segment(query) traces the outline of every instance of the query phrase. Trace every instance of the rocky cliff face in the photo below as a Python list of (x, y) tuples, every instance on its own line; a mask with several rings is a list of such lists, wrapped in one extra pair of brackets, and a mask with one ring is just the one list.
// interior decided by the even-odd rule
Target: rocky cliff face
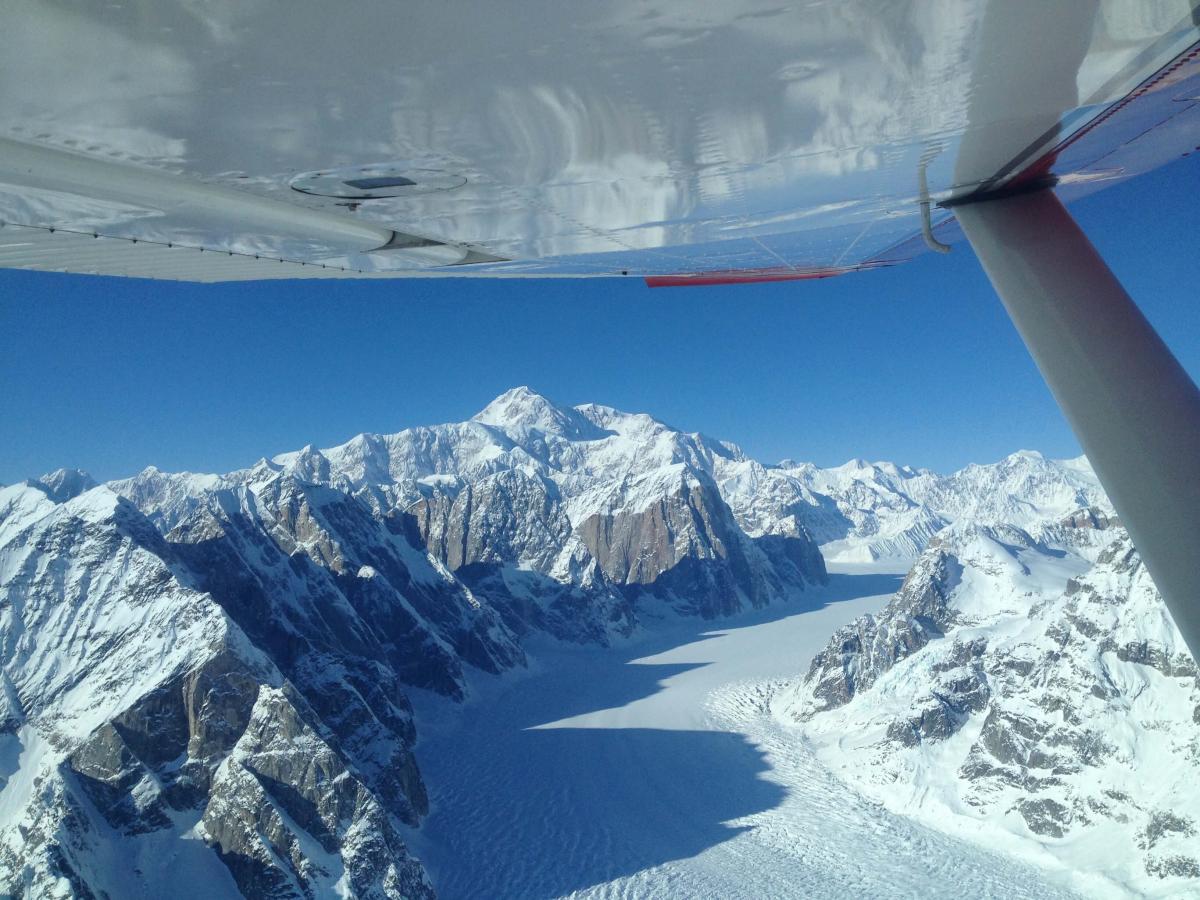
[(784, 721), (798, 724), (830, 765), (867, 794), (925, 821), (1036, 857), (1048, 856), (1096, 877), (1093, 890), (1116, 884), (1142, 895), (1177, 896), (1200, 886), (1196, 767), (1200, 764), (1200, 675), (1122, 528), (1094, 511), (1080, 510), (1055, 529), (1087, 529), (1092, 537), (1076, 536), (1089, 549), (1098, 533), (1107, 539), (1094, 564), (1014, 530), (957, 527), (944, 533), (922, 557), (899, 592), (878, 617), (865, 617), (840, 631), (813, 661), (806, 677), (775, 699), (775, 711)]
[(801, 518), (791, 508), (761, 513), (751, 528), (728, 503), (717, 476), (747, 461), (739, 448), (695, 434), (685, 434), (651, 418), (593, 405), (563, 409), (524, 387), (502, 394), (469, 422), (413, 429), (389, 436), (363, 435), (327, 451), (306, 448), (224, 476), (168, 475), (153, 469), (111, 485), (167, 532), (189, 519), (214, 492), (253, 489), (283, 478), (328, 489), (356, 501), (451, 573), (455, 581), (486, 601), (516, 635), (537, 628), (571, 640), (605, 640), (627, 634), (637, 625), (637, 601), (650, 595), (688, 614), (718, 615), (789, 598), (826, 579), (823, 559)]
[[(342, 878), (364, 897), (433, 896), (422, 869), (407, 853), (396, 829), (417, 822), (427, 803), (411, 748), (414, 738), (411, 712), (386, 661), (306, 645), (306, 635), (280, 621), (275, 641), (261, 639), (273, 613), (285, 605), (299, 618), (319, 615), (317, 598), (297, 596), (288, 587), (261, 582), (255, 600), (272, 608), (255, 631), (237, 623), (249, 604), (229, 612), (246, 594), (217, 596), (200, 585), (205, 576), (128, 501), (100, 486), (58, 505), (33, 486), (3, 490), (6, 515), (0, 522), (0, 632), (4, 639), (3, 825), (0, 831), (0, 884), (15, 897), (176, 895), (181, 879), (195, 878), (216, 896), (312, 897)], [(322, 653), (340, 668), (322, 672), (314, 655)]]
[(951, 629), (958, 615), (949, 598), (961, 576), (961, 566), (955, 556), (938, 546), (924, 554), (907, 576), (900, 590), (878, 616), (866, 615), (836, 631), (826, 648), (812, 660), (804, 683), (808, 689), (792, 710), (796, 719), (807, 720), (818, 713), (845, 705), (861, 692), (867, 690), (898, 663)]
[(471, 422), (357, 439), (327, 452), (309, 448), (226, 475), (169, 474), (153, 469), (105, 487), (67, 469), (0, 492), (0, 890), (20, 896), (115, 897), (175, 894), (180, 879), (197, 879), (211, 896), (316, 897), (339, 891), (363, 898), (431, 896), (433, 890), (400, 835), (426, 813), (426, 793), (413, 753), (416, 731), (406, 691), (414, 687), (462, 698), (470, 669), (493, 674), (525, 663), (521, 637), (542, 630), (568, 640), (606, 642), (637, 628), (640, 607), (649, 597), (706, 617), (784, 599), (825, 579), (820, 555), (802, 527), (786, 528), (766, 550), (740, 528), (710, 474), (713, 457), (733, 453), (724, 445), (604, 408), (562, 410), (526, 390), (502, 396)]

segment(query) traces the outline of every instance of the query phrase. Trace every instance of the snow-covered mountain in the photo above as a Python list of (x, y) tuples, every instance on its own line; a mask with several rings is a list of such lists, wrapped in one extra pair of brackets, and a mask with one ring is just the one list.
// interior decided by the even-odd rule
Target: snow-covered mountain
[(802, 523), (782, 517), (762, 528), (745, 527), (726, 502), (716, 478), (726, 465), (747, 462), (736, 446), (676, 430), (650, 417), (593, 405), (562, 409), (526, 387), (503, 393), (468, 422), (410, 429), (391, 435), (364, 434), (326, 451), (308, 447), (224, 476), (162, 473), (153, 468), (109, 486), (136, 504), (166, 533), (184, 524), (224, 491), (257, 492), (281, 479), (329, 488), (360, 503), (397, 534), (404, 534), (473, 592), (483, 595), (517, 633), (536, 627), (569, 639), (602, 640), (631, 632), (637, 621), (636, 606), (653, 600), (686, 612), (714, 615), (790, 597), (825, 579), (823, 559)]
[(459, 700), (469, 692), (469, 672), (496, 674), (525, 664), (525, 637), (542, 632), (567, 642), (609, 644), (673, 615), (717, 616), (794, 598), (827, 581), (820, 545), (843, 560), (914, 557), (975, 521), (1023, 528), (1014, 538), (997, 525), (990, 533), (1014, 546), (1032, 542), (1064, 580), (1094, 557), (1112, 515), (1084, 461), (1050, 461), (1029, 452), (946, 476), (880, 462), (821, 469), (809, 464), (762, 465), (730, 443), (679, 431), (651, 417), (596, 405), (561, 407), (525, 387), (503, 394), (466, 422), (363, 435), (330, 449), (302, 448), (227, 474), (166, 473), (153, 468), (103, 486), (70, 469), (0, 490), (0, 891), (25, 895), (169, 895), (176, 878), (202, 878), (212, 896), (306, 896), (338, 890), (360, 897), (427, 896), (431, 885), (400, 837), (426, 813), (426, 790), (412, 753), (417, 733), (406, 692), (416, 688)]
[(1101, 515), (1111, 515), (1111, 506), (1085, 458), (1051, 461), (1035, 451), (1019, 451), (992, 465), (971, 465), (948, 476), (887, 462), (870, 463), (856, 459), (837, 467), (823, 469), (810, 464), (787, 461), (764, 471), (750, 460), (718, 466), (720, 482), (735, 513), (748, 522), (779, 517), (784, 510), (792, 510), (822, 546), (826, 562), (859, 563), (889, 561), (907, 569), (936, 533), (953, 521), (1014, 525), (1038, 536), (1081, 508), (1095, 507)]
[[(1123, 894), (1122, 889), (1150, 896), (1200, 895), (1200, 675), (1123, 528), (1084, 514), (1065, 523), (1053, 536), (1078, 529), (1104, 538), (1095, 564), (1011, 526), (954, 525), (933, 540), (887, 607), (878, 616), (866, 616), (839, 630), (812, 662), (807, 676), (775, 697), (774, 711), (783, 721), (796, 724), (829, 767), (874, 799), (934, 826), (1074, 873), (1078, 887), (1091, 896)], [(1101, 541), (1080, 537), (1078, 543), (1092, 549)]]
[(211, 896), (312, 896), (343, 889), (359, 897), (425, 896), (432, 888), (399, 836), (426, 812), (426, 792), (412, 752), (416, 732), (405, 691), (411, 686), (461, 698), (468, 668), (492, 674), (524, 664), (521, 635), (540, 630), (571, 641), (608, 642), (667, 609), (709, 616), (789, 598), (826, 578), (819, 551), (802, 528), (760, 540), (741, 530), (711, 477), (712, 459), (735, 450), (652, 420), (600, 407), (563, 410), (525, 389), (501, 396), (469, 422), (355, 439), (333, 450), (302, 449), (227, 475), (170, 474), (153, 469), (103, 487), (67, 469), (0, 490), (0, 744), (0, 890), (26, 895), (168, 896), (179, 878), (200, 878)]
[[(427, 805), (412, 749), (415, 733), (404, 684), (455, 691), (464, 660), (493, 671), (521, 660), (521, 650), (493, 612), (479, 605), (346, 496), (282, 479), (252, 498), (225, 492), (164, 537), (130, 501), (101, 486), (57, 504), (37, 486), (19, 485), (0, 491), (0, 636), (3, 640), (3, 787), (0, 791), (0, 874), (5, 892), (25, 896), (176, 896), (181, 879), (196, 879), (214, 896), (312, 896), (343, 882), (361, 897), (432, 896), (426, 877), (399, 837), (403, 826), (417, 824)], [(354, 551), (342, 550), (345, 534), (355, 534)]]

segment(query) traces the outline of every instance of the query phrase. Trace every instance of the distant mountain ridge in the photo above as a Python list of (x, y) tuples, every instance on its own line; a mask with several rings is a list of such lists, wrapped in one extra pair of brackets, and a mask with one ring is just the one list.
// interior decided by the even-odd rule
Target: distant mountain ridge
[[(893, 560), (907, 568), (939, 530), (956, 521), (1016, 525), (1038, 534), (1080, 509), (1094, 507), (1110, 515), (1112, 507), (1085, 458), (1051, 460), (1034, 451), (1019, 451), (994, 464), (968, 466), (948, 476), (887, 462), (870, 463), (856, 459), (837, 467), (822, 469), (807, 463), (786, 463), (750, 478), (753, 488), (744, 499), (734, 483), (728, 489), (731, 505), (751, 516), (765, 493), (776, 503), (801, 502), (817, 508), (795, 507), (822, 548), (827, 561), (857, 563)], [(763, 481), (775, 482), (766, 492), (758, 485)], [(834, 510), (820, 501), (831, 500)]]
[[(562, 409), (528, 388), (515, 388), (498, 397), (468, 422), (415, 428), (390, 435), (362, 434), (339, 446), (323, 450), (307, 447), (223, 476), (162, 473), (153, 468), (109, 486), (134, 502), (166, 533), (182, 523), (215, 492), (246, 486), (252, 491), (281, 477), (326, 487), (355, 498), (470, 585), (488, 584), (491, 596), (507, 595), (501, 606), (510, 626), (519, 631), (531, 624), (565, 638), (628, 634), (636, 620), (629, 603), (646, 594), (686, 611), (712, 616), (786, 597), (825, 580), (823, 560), (801, 523), (776, 524), (769, 537), (743, 529), (713, 479), (723, 460), (744, 460), (736, 446), (672, 429), (649, 416), (593, 405)], [(553, 608), (559, 600), (573, 609), (565, 620)]]
[[(170, 520), (187, 496), (218, 484), (254, 482), (282, 473), (357, 495), (377, 509), (389, 509), (438, 494), (454, 494), (467, 482), (516, 469), (553, 480), (569, 503), (568, 516), (573, 524), (617, 499), (591, 489), (598, 483), (632, 485), (673, 465), (683, 466), (696, 478), (710, 478), (748, 536), (806, 531), (823, 547), (829, 561), (860, 562), (888, 559), (911, 563), (939, 529), (957, 519), (1013, 524), (1037, 531), (1083, 508), (1096, 507), (1107, 515), (1112, 509), (1085, 458), (1051, 460), (1034, 451), (1017, 451), (994, 465), (971, 465), (948, 475), (887, 462), (855, 460), (830, 469), (790, 460), (768, 465), (750, 458), (735, 444), (677, 430), (648, 415), (627, 413), (594, 403), (562, 408), (525, 386), (502, 393), (468, 422), (413, 428), (389, 435), (364, 433), (337, 447), (320, 450), (308, 446), (225, 476), (163, 474), (154, 469), (112, 483), (114, 489), (143, 497), (152, 517)], [(636, 490), (625, 498), (638, 503)]]

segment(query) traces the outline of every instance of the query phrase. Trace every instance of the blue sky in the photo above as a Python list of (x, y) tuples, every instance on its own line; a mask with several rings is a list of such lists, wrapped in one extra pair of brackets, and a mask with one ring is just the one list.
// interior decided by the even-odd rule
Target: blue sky
[[(454, 280), (198, 285), (0, 271), (0, 482), (7, 483), (61, 466), (81, 467), (104, 479), (128, 475), (152, 463), (165, 470), (227, 471), (305, 444), (332, 446), (362, 431), (391, 432), (413, 425), (462, 420), (509, 387), (526, 383), (563, 405), (593, 401), (652, 414), (678, 427), (732, 440), (765, 462), (788, 456), (832, 466), (856, 455), (951, 470), (970, 462), (989, 462), (1022, 447), (1064, 457), (1080, 452), (967, 245), (960, 243), (948, 257), (927, 255), (901, 267), (822, 281), (748, 286), (649, 290), (638, 280), (511, 282)], [(1195, 289), (1199, 251), (1195, 198), (1200, 154), (1080, 202), (1072, 211), (1192, 375), (1200, 374), (1200, 310)]]

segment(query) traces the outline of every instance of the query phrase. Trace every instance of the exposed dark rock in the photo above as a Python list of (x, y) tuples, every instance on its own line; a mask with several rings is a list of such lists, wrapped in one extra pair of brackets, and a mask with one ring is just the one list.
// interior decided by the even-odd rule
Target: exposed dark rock
[(466, 484), (454, 494), (439, 491), (413, 505), (404, 514), (412, 521), (421, 544), (453, 571), (470, 564), (523, 563), (539, 572), (548, 570), (571, 537), (572, 527), (561, 504), (557, 486), (549, 479), (509, 469)]
[[(935, 550), (922, 557), (906, 578), (900, 590), (877, 617), (865, 615), (835, 632), (828, 645), (812, 661), (804, 683), (811, 686), (813, 704), (799, 714), (801, 719), (846, 704), (858, 693), (871, 687), (878, 678), (902, 660), (942, 635), (954, 620), (954, 614), (947, 604), (947, 598), (962, 570), (956, 559), (945, 552)], [(975, 648), (965, 648), (960, 651), (969, 659)]]
[(1195, 858), (1179, 854), (1161, 857), (1148, 857), (1145, 866), (1147, 873), (1162, 879), (1175, 878), (1200, 879), (1200, 862)]
[[(633, 597), (645, 592), (666, 599), (690, 612), (708, 616), (728, 614), (742, 608), (744, 601), (760, 607), (786, 591), (765, 557), (741, 531), (715, 485), (704, 476), (693, 481), (683, 476), (673, 491), (640, 508), (623, 507), (610, 514), (597, 513), (579, 523), (577, 533), (608, 581), (631, 588)], [(805, 573), (806, 577), (824, 580), (824, 565)], [(796, 550), (796, 558), (803, 559), (806, 551)]]
[(1061, 838), (1066, 834), (1066, 828), (1073, 819), (1071, 810), (1054, 800), (1046, 798), (1019, 801), (1014, 808), (1020, 813), (1028, 828), (1036, 834), (1048, 837)]
[(1164, 836), (1171, 834), (1191, 836), (1196, 834), (1196, 829), (1191, 819), (1165, 810), (1155, 810), (1149, 814), (1146, 824), (1139, 832), (1137, 840), (1140, 848), (1148, 850), (1153, 849)]
[(1108, 530), (1119, 526), (1119, 519), (1113, 514), (1094, 506), (1090, 506), (1079, 510), (1064, 518), (1060, 524), (1066, 528), (1087, 529), (1093, 529), (1099, 531)]
[(283, 689), (262, 688), (250, 720), (229, 761), (219, 772), (203, 820), (204, 831), (218, 850), (245, 895), (320, 897), (323, 884), (330, 884), (341, 876), (304, 850), (304, 834), (317, 842), (342, 867), (364, 897), (430, 897), (434, 895), (418, 864), (409, 856), (376, 795), (345, 766), (341, 755), (318, 734), (319, 723), (295, 704), (303, 702), (287, 684)]

